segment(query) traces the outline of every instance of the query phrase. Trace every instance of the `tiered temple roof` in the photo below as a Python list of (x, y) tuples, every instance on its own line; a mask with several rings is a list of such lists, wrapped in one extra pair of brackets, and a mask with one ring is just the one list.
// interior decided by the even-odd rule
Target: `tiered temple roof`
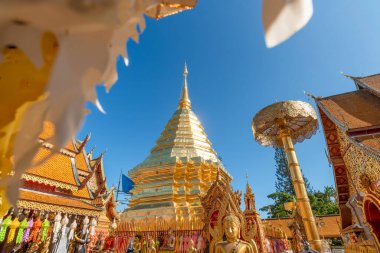
[(54, 135), (54, 126), (47, 121), (44, 125), (44, 129), (40, 136), (39, 141), (41, 145), (33, 162), (34, 166), (28, 169), (22, 176), (23, 186), (20, 190), (20, 194), (18, 204), (19, 207), (55, 212), (62, 212), (72, 214), (94, 216), (99, 217), (113, 201), (113, 189), (107, 189), (106, 182), (102, 162), (103, 154), (96, 158), (92, 158), (92, 151), (88, 155), (85, 150), (85, 146), (90, 137), (89, 135), (82, 141), (74, 139), (69, 142), (66, 146), (58, 151), (54, 150), (53, 145), (49, 143), (49, 139)]

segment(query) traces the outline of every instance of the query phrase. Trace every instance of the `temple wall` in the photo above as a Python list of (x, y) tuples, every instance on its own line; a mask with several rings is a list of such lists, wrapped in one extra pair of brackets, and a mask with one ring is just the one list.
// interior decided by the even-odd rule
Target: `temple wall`
[(373, 156), (367, 151), (362, 148), (358, 147), (357, 144), (352, 143), (347, 135), (343, 131), (338, 128), (337, 131), (338, 131), (339, 141), (341, 145), (341, 150), (343, 154), (343, 159), (348, 171), (350, 191), (350, 196), (352, 196), (359, 191), (363, 192), (369, 186), (366, 182), (366, 177), (367, 177), (374, 182), (380, 179), (380, 161)]

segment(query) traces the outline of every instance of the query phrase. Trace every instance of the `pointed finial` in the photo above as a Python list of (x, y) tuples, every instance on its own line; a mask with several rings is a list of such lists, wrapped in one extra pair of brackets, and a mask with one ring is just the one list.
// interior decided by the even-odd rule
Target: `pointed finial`
[(310, 97), (314, 100), (318, 100), (324, 98), (320, 96), (315, 96), (305, 91), (304, 90), (304, 94), (309, 97)]
[(184, 66), (184, 70), (183, 74), (185, 79), (187, 78), (188, 72), (186, 61)]
[(189, 109), (191, 109), (191, 103), (188, 95), (187, 80), (188, 71), (186, 63), (185, 62), (184, 69), (184, 73), (183, 71), (184, 78), (184, 82), (181, 97), (179, 103), (178, 108)]
[(347, 78), (354, 80), (358, 79), (359, 78), (343, 73), (345, 72), (341, 71), (340, 74)]

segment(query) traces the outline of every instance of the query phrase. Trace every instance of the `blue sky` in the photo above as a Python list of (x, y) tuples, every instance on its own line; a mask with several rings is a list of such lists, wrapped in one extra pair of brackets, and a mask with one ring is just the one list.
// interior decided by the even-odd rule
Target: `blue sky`
[[(302, 91), (321, 96), (327, 96), (354, 90), (354, 82), (342, 76), (340, 72), (356, 76), (378, 73), (380, 64), (380, 17), (378, 13), (380, 2), (373, 0), (362, 1), (352, 0), (314, 1), (314, 14), (308, 25), (289, 40), (277, 47), (270, 49), (265, 48), (261, 19), (261, 1), (247, 0), (222, 1), (218, 0), (200, 0), (195, 9), (157, 21), (147, 18), (147, 28), (141, 36), (139, 44), (128, 42), (130, 64), (127, 69), (120, 60), (118, 64), (119, 80), (108, 94), (102, 87), (98, 88), (99, 99), (107, 113), (102, 114), (89, 104), (92, 113), (88, 115), (79, 136), (82, 140), (88, 131), (92, 134), (88, 149), (95, 145), (98, 154), (107, 148), (104, 162), (108, 185), (117, 184), (120, 169), (126, 172), (144, 160), (176, 108), (181, 91), (183, 63), (187, 62), (189, 70), (188, 82), (193, 111), (198, 115), (215, 150), (223, 158), (223, 162), (234, 178), (232, 184), (235, 189), (245, 189), (245, 175), (248, 170), (249, 181), (256, 195), (256, 206), (261, 207), (271, 202), (265, 197), (275, 190), (274, 149), (261, 146), (254, 141), (251, 129), (251, 121), (256, 112), (273, 102), (292, 99), (307, 101), (315, 105)], [(314, 188), (321, 189), (326, 185), (334, 184), (332, 170), (327, 163), (324, 137), (321, 129), (311, 139), (295, 146), (302, 170)]]

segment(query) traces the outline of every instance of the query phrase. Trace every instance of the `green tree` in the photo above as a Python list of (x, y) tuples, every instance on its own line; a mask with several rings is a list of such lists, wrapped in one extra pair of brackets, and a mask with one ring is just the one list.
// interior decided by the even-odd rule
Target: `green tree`
[(338, 206), (336, 202), (336, 192), (334, 187), (332, 186), (325, 186), (323, 191), (313, 191), (310, 195), (309, 193), (309, 198), (312, 210), (313, 210), (314, 215), (318, 215), (337, 214), (339, 211)]
[[(275, 181), (276, 192), (268, 195), (267, 197), (273, 200), (275, 203), (260, 208), (260, 211), (267, 212), (269, 218), (276, 218), (287, 217), (290, 213), (284, 209), (284, 204), (293, 201), (295, 198), (295, 194), (286, 157), (284, 150), (280, 148), (276, 148), (275, 151), (276, 173), (276, 183)], [(336, 193), (335, 188), (331, 186), (326, 186), (323, 191), (316, 191), (312, 189), (308, 180), (304, 176), (304, 179), (310, 202), (314, 215), (319, 215), (336, 214), (339, 212), (335, 197)]]
[[(275, 147), (276, 178), (275, 187), (277, 192), (284, 192), (291, 195), (295, 195), (294, 189), (290, 172), (285, 152), (282, 148), (277, 147), (276, 149)], [(311, 192), (313, 191), (307, 178), (304, 177), (307, 192)]]
[(266, 196), (274, 201), (274, 203), (260, 208), (260, 212), (261, 211), (267, 212), (269, 218), (275, 218), (288, 217), (290, 213), (289, 212), (285, 210), (284, 205), (285, 203), (294, 201), (294, 195), (289, 194), (285, 192), (276, 192)]

